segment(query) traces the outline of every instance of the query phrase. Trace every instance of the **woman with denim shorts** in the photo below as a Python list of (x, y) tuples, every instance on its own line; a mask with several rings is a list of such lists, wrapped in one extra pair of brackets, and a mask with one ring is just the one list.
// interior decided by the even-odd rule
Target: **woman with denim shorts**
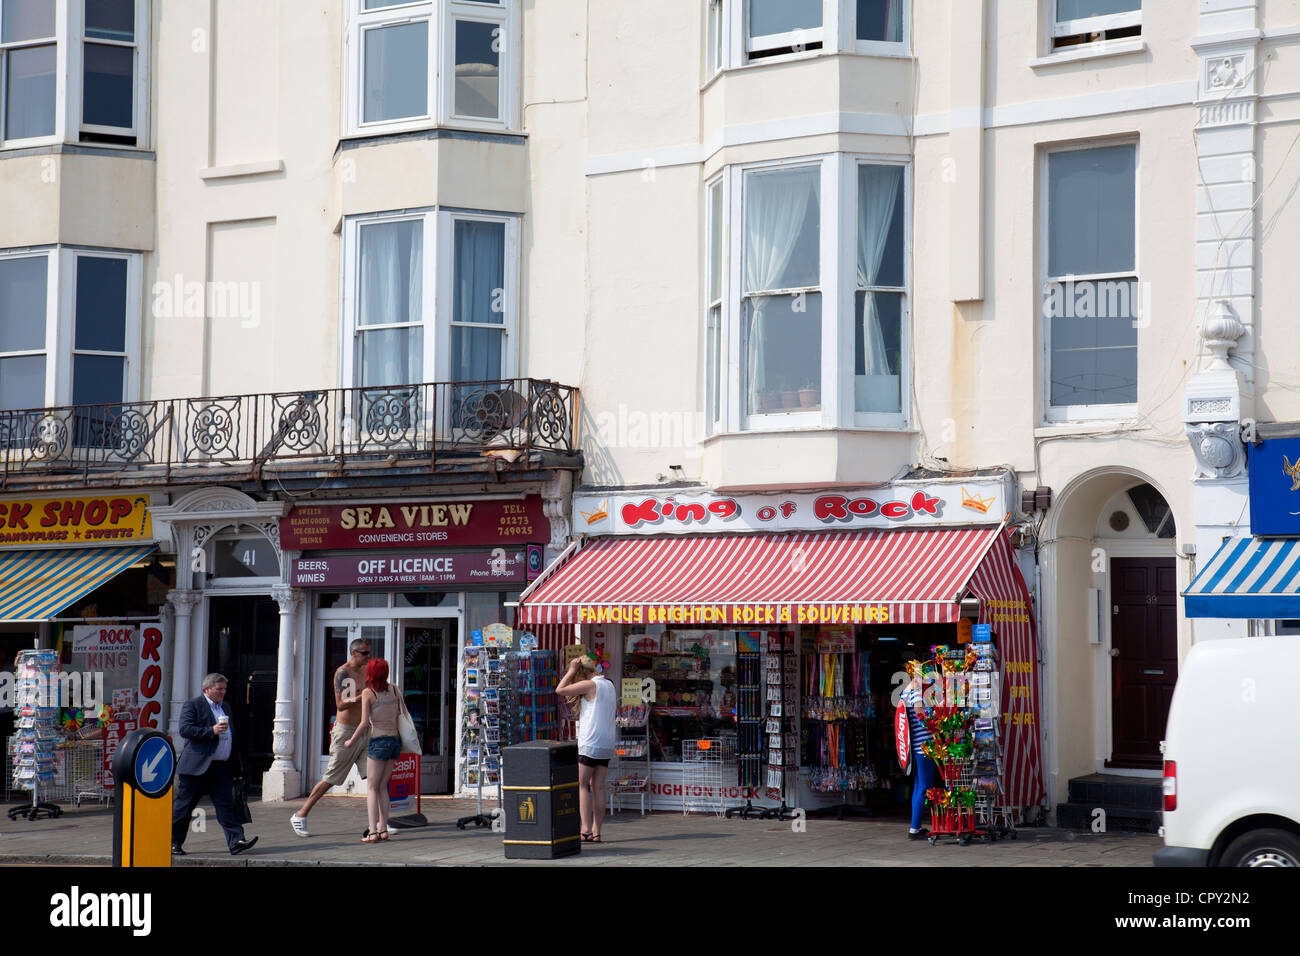
[(362, 694), (362, 714), (360, 724), (345, 746), (351, 747), (370, 729), (371, 735), (367, 752), (367, 789), (368, 830), (361, 843), (385, 842), (389, 837), (388, 821), (389, 817), (388, 783), (395, 759), (400, 755), (401, 743), (398, 727), (398, 718), (404, 707), (398, 688), (388, 682), (389, 666), (384, 659), (371, 659), (366, 668), (366, 687)]

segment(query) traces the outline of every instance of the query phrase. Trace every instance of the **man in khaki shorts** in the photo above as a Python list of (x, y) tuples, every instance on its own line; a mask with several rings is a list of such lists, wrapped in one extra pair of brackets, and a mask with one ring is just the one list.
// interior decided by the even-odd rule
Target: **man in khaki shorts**
[(336, 718), (331, 735), (329, 763), (322, 778), (314, 787), (299, 811), (289, 819), (293, 830), (299, 837), (309, 837), (306, 818), (314, 806), (328, 790), (343, 783), (347, 778), (351, 767), (355, 764), (362, 779), (366, 778), (366, 759), (369, 734), (364, 735), (351, 748), (345, 745), (361, 722), (361, 692), (365, 685), (365, 669), (371, 657), (370, 643), (364, 639), (354, 639), (349, 646), (350, 659), (334, 673), (334, 689), (336, 701)]

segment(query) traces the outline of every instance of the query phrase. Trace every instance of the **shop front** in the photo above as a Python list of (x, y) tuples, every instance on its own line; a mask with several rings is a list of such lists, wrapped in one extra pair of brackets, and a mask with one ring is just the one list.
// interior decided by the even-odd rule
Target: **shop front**
[(1186, 617), (1245, 621), (1247, 636), (1300, 635), (1300, 423), (1258, 424), (1256, 441), (1247, 446), (1250, 536), (1224, 538), (1214, 554), (1205, 561), (1184, 594)]
[(30, 719), (19, 719), (10, 700), (0, 700), (0, 745), (6, 749), (13, 772), (4, 782), (4, 789), (29, 791), (39, 772), (21, 763), (37, 761), (45, 798), (63, 802), (70, 796), (75, 769), (89, 796), (107, 793), (102, 752), (104, 742), (137, 727), (165, 727), (165, 668), (168, 664), (161, 616), (174, 565), (158, 556), (151, 515), (152, 501), (147, 492), (120, 492), (104, 495), (0, 499), (0, 674), (12, 674), (20, 654), (44, 648), (46, 669), (58, 683), (57, 694), (51, 682), (49, 701), (57, 706), (57, 746), (46, 757), (41, 747), (53, 746), (54, 736), (39, 735), (18, 759), (13, 752), (19, 736), (30, 731)]
[[(580, 538), (522, 595), (520, 615), (524, 627), (561, 627), (600, 658), (612, 677), (650, 684), (648, 744), (651, 807), (676, 810), (702, 796), (718, 805), (796, 806), (844, 813), (864, 807), (879, 811), (902, 801), (907, 790), (894, 756), (893, 711), (909, 659), (927, 659), (934, 645), (958, 646), (983, 624), (1000, 652), (1001, 669), (985, 678), (983, 692), (1001, 701), (999, 776), (1001, 805), (1015, 815), (1042, 801), (1036, 638), (1028, 595), (1005, 528), (1007, 482), (906, 482), (872, 490), (737, 496), (707, 493), (575, 495), (575, 524), (593, 536)], [(700, 747), (721, 749), (722, 776), (701, 777)]]
[[(540, 495), (513, 496), (401, 501), (384, 500), (296, 506), (281, 522), (281, 539), (286, 550), (297, 554), (290, 562), (290, 585), (309, 595), (310, 683), (308, 710), (301, 718), (310, 738), (308, 788), (324, 772), (335, 711), (332, 674), (348, 659), (350, 642), (361, 638), (370, 644), (373, 657), (387, 660), (422, 739), (421, 792), (444, 793), (451, 791), (460, 732), (458, 662), (469, 635), (498, 623), (514, 624), (513, 604), (527, 582), (529, 554), (533, 550), (533, 567), (540, 567), (540, 551), (552, 538)], [(360, 786), (359, 779), (350, 779), (343, 788)]]

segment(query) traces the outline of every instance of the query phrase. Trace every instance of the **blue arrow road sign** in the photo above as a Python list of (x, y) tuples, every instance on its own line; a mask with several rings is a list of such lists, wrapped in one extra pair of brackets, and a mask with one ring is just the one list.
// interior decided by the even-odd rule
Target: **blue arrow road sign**
[(173, 749), (164, 737), (157, 736), (146, 739), (137, 750), (134, 767), (137, 788), (147, 796), (154, 797), (164, 792), (171, 781), (175, 760)]

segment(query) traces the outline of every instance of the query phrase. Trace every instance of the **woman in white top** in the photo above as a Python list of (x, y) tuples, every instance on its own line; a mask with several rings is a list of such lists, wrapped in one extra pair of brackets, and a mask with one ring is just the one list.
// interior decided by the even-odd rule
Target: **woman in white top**
[(577, 734), (579, 761), (579, 786), (582, 839), (586, 842), (601, 842), (601, 828), (605, 807), (605, 788), (609, 763), (614, 754), (616, 735), (615, 719), (616, 699), (613, 684), (598, 671), (595, 661), (588, 656), (574, 658), (555, 691), (571, 699), (580, 698), (580, 710)]

